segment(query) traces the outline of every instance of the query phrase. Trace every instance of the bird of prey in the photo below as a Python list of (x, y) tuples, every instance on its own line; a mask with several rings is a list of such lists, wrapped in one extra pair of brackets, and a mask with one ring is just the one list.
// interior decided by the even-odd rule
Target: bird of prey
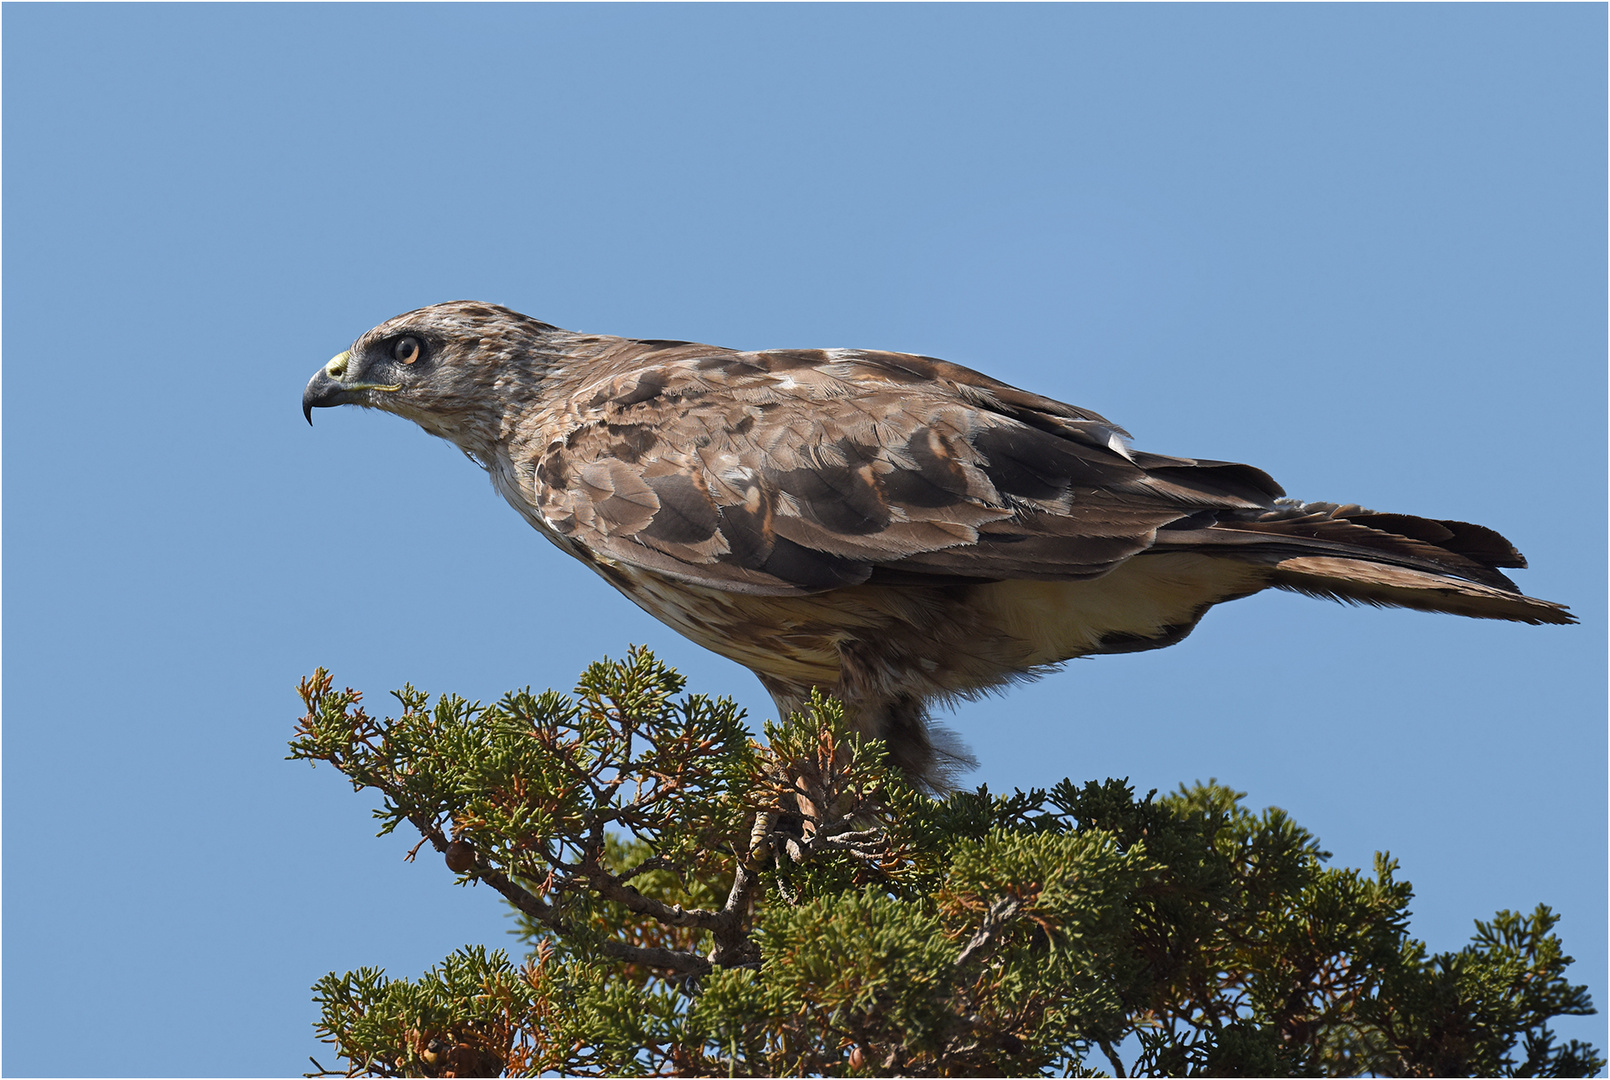
[(1098, 414), (1013, 387), (956, 364), (924, 356), (848, 349), (743, 351), (673, 340), (643, 340), (569, 332), (491, 303), (451, 302), (411, 311), (372, 328), (318, 371), (304, 389), (303, 410), (349, 403), (393, 413), (454, 444), (488, 472), (496, 489), (540, 533), (674, 630), (754, 671), (785, 716), (818, 688), (841, 699), (855, 728), (886, 741), (892, 761), (918, 781), (940, 789), (966, 751), (929, 722), (929, 707), (1040, 674), (1073, 657), (1153, 649), (1180, 642), (1212, 606), (1272, 587), (1341, 600), (1532, 623), (1574, 623), (1565, 606), (1525, 596), (1501, 570), (1526, 564), (1506, 538), (1482, 526), (1291, 499), (1264, 471), (1242, 464), (1167, 456), (1132, 449), (1125, 431)]

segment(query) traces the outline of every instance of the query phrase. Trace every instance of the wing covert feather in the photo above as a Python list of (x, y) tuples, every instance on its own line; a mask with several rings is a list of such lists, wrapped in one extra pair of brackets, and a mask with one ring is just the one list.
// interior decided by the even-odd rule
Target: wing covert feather
[(907, 354), (811, 350), (743, 353), (680, 343), (622, 342), (629, 354), (600, 365), (607, 373), (572, 395), (532, 468), (535, 506), (560, 536), (598, 555), (722, 590), (764, 594), (813, 592), (867, 581), (875, 570), (954, 580), (1014, 578), (1070, 579), (1096, 576), (1154, 543), (1157, 530), (1205, 511), (1266, 509), (1281, 492), (1267, 476), (1246, 466), (1131, 453), (1121, 430), (1097, 414), (1019, 390), (957, 365)]

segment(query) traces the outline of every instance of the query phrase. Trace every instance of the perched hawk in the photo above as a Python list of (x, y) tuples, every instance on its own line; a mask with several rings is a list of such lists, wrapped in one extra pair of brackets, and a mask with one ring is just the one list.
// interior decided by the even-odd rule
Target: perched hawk
[(1131, 449), (1125, 431), (1092, 412), (1017, 389), (959, 365), (911, 354), (838, 349), (744, 352), (680, 341), (627, 339), (565, 331), (500, 306), (457, 301), (407, 312), (369, 331), (314, 375), (302, 396), (308, 420), (314, 407), (355, 404), (392, 412), (453, 443), (487, 470), (499, 491), (543, 536), (596, 571), (639, 606), (689, 638), (753, 670), (786, 714), (816, 686), (841, 698), (858, 729), (887, 740), (893, 759), (912, 776), (936, 786), (966, 752), (935, 737), (927, 718), (932, 703), (973, 696), (1079, 656), (1153, 649), (1181, 641), (1213, 605), (1273, 587), (1350, 601), (1535, 623), (1575, 622), (1564, 606), (1524, 596), (1500, 569), (1526, 565), (1509, 541), (1483, 526), (1290, 500), (1266, 473), (1246, 465), (1164, 456)]

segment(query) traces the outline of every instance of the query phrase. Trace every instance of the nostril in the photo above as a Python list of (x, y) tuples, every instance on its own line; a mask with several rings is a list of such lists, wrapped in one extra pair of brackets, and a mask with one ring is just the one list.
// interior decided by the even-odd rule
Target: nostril
[(345, 351), (331, 359), (325, 366), (325, 373), (334, 378), (338, 378), (344, 374), (350, 358), (350, 351)]

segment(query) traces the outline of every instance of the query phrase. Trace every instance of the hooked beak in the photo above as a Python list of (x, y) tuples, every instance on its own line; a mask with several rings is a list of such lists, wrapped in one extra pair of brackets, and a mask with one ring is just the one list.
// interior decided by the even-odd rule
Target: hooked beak
[(312, 410), (318, 407), (330, 407), (352, 403), (363, 404), (365, 400), (358, 395), (359, 391), (371, 390), (392, 391), (399, 389), (397, 385), (385, 385), (369, 383), (346, 383), (342, 381), (347, 374), (351, 359), (351, 351), (344, 351), (333, 358), (313, 376), (305, 388), (302, 401), (304, 415), (310, 425)]

